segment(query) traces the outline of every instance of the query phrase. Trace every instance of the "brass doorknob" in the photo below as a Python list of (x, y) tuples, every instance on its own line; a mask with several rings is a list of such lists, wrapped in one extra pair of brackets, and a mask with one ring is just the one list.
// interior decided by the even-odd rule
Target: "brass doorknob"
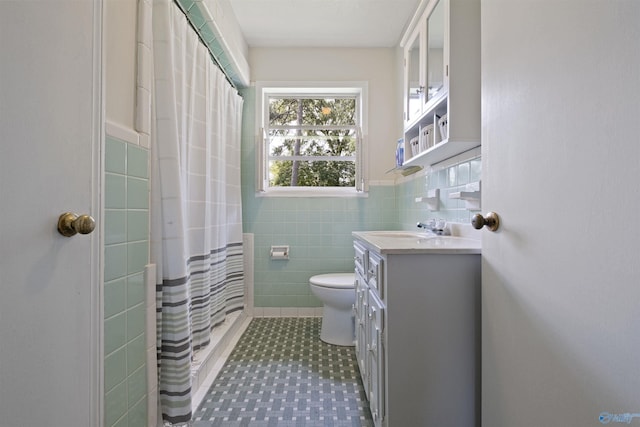
[(485, 224), (490, 231), (496, 231), (499, 227), (500, 223), (499, 216), (494, 212), (490, 212), (484, 217), (480, 214), (475, 214), (472, 218), (471, 222), (472, 226), (476, 229), (481, 229)]
[(70, 237), (78, 233), (83, 234), (90, 234), (95, 228), (95, 220), (89, 215), (84, 214), (79, 216), (74, 213), (68, 212), (61, 214), (58, 221), (57, 229), (63, 236)]

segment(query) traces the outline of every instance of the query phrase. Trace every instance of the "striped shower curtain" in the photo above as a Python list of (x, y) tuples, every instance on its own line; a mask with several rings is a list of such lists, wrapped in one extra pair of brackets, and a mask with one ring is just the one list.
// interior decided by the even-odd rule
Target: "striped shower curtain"
[(154, 0), (153, 5), (153, 58), (154, 66), (151, 150), (152, 154), (151, 237), (151, 257), (158, 267), (157, 302), (157, 327), (159, 399), (164, 423), (170, 425), (187, 425), (191, 417), (191, 385), (190, 370), (193, 352), (208, 344), (212, 328), (224, 321), (226, 314), (243, 308), (244, 287), (240, 174), (240, 138), (242, 99), (211, 60), (209, 51), (199, 40), (180, 9), (171, 0)]

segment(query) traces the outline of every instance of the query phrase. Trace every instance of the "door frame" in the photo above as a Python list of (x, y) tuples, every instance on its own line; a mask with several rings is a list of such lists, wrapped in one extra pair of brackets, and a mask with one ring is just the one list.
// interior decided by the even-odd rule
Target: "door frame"
[(104, 45), (103, 0), (93, 0), (94, 4), (92, 41), (93, 47), (93, 54), (92, 133), (91, 137), (92, 165), (92, 190), (91, 210), (96, 218), (96, 229), (91, 238), (91, 272), (91, 297), (89, 310), (91, 338), (90, 342), (91, 376), (90, 416), (95, 427), (103, 427), (104, 423), (104, 309), (103, 305), (104, 297), (104, 223), (103, 219), (104, 205), (104, 164), (105, 142), (105, 99), (104, 80), (105, 76)]

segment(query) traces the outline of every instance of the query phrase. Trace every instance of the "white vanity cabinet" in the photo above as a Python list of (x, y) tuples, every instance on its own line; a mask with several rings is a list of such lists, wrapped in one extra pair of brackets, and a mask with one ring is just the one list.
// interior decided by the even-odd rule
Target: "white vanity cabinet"
[(431, 165), (480, 145), (480, 0), (425, 0), (416, 12), (401, 42), (404, 53), (404, 162), (403, 167)]
[[(357, 277), (356, 324), (364, 326), (363, 332), (357, 332), (358, 361), (370, 406), (375, 427), (480, 427), (480, 250), (448, 252), (440, 250), (427, 251), (382, 249), (361, 236), (367, 234), (355, 232), (356, 268)], [(359, 274), (358, 257), (364, 261), (367, 275)], [(374, 276), (376, 287), (372, 286)]]
[(371, 414), (376, 427), (382, 427), (386, 408), (384, 400), (386, 395), (385, 382), (385, 372), (383, 339), (385, 308), (381, 298), (381, 293), (384, 285), (383, 272), (383, 262), (380, 257), (372, 253), (362, 244), (356, 241), (354, 244), (355, 256), (356, 292), (355, 314), (356, 336), (356, 354), (366, 395), (369, 401)]

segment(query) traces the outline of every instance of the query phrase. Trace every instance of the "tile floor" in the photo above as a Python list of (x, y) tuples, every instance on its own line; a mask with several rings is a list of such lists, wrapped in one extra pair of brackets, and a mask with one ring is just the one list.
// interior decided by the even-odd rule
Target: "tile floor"
[(322, 318), (305, 318), (256, 318), (252, 320), (194, 414), (192, 427), (235, 426), (260, 427), (369, 427), (373, 425), (356, 360), (354, 348), (329, 345), (319, 339)]

